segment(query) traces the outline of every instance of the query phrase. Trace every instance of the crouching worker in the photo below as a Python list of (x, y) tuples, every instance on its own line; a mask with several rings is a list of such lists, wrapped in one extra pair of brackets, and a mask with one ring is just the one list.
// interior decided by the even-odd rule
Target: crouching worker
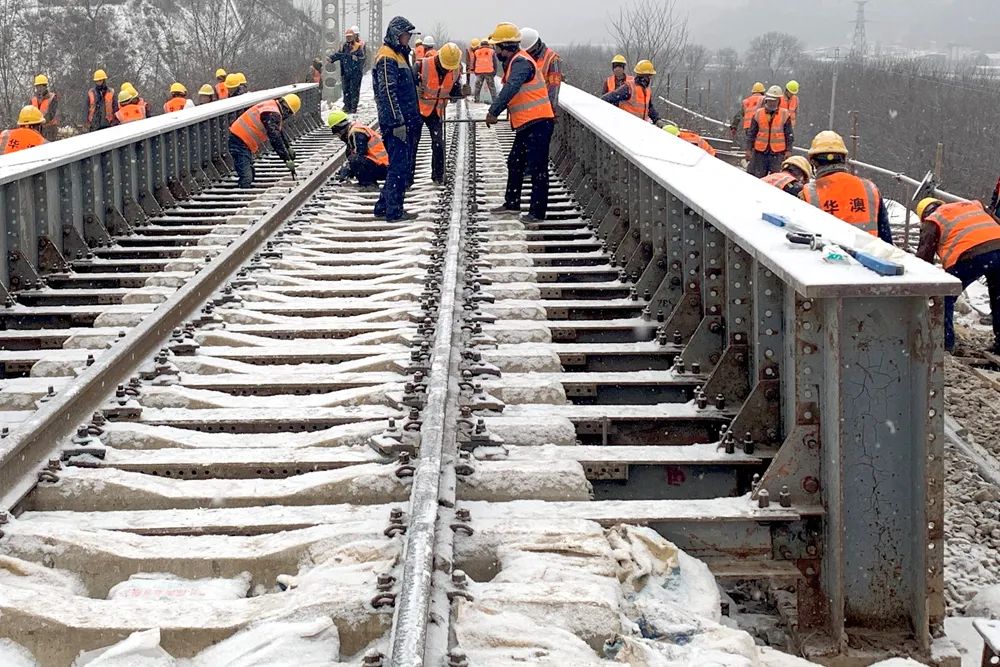
[(266, 143), (270, 142), (272, 149), (285, 163), (290, 172), (295, 173), (294, 153), (284, 132), (284, 120), (298, 112), (301, 107), (301, 101), (297, 94), (291, 93), (277, 100), (267, 100), (248, 109), (231, 125), (228, 145), (238, 176), (238, 187), (242, 189), (251, 188), (255, 178), (253, 164), (255, 156), (260, 153)]
[(359, 123), (352, 122), (346, 112), (338, 110), (330, 113), (326, 121), (334, 134), (346, 144), (347, 152), (346, 162), (336, 175), (338, 181), (346, 181), (354, 177), (362, 187), (374, 186), (377, 182), (386, 180), (389, 163), (389, 156), (380, 134), (376, 131)]

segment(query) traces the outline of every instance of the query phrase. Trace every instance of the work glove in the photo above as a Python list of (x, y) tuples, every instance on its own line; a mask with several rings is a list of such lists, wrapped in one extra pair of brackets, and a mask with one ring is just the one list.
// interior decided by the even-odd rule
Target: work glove
[(407, 142), (407, 129), (405, 125), (400, 125), (393, 129), (392, 133), (395, 138), (403, 142)]
[(296, 166), (294, 160), (289, 159), (285, 161), (285, 165), (294, 176), (296, 172)]
[(655, 125), (656, 127), (661, 129), (666, 126), (667, 122), (662, 119), (657, 121), (656, 120)]
[(499, 119), (491, 113), (488, 113), (484, 121), (487, 127), (495, 125), (499, 122)]
[(296, 158), (296, 153), (293, 147), (289, 145), (288, 147), (287, 145), (287, 152), (290, 160), (294, 161)]

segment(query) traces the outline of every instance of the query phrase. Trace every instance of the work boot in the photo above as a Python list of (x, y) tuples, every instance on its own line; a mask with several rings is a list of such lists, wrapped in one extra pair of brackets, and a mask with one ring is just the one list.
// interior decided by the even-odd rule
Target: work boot
[(400, 217), (396, 218), (392, 218), (384, 217), (383, 219), (387, 222), (398, 222), (414, 220), (418, 218), (418, 214), (416, 213), (404, 211)]
[(506, 215), (517, 214), (520, 209), (518, 208), (511, 208), (504, 204), (503, 205), (495, 207), (489, 210), (490, 214), (495, 215)]
[(529, 212), (530, 213), (523, 213), (519, 215), (519, 221), (523, 223), (528, 224), (538, 223), (544, 221), (544, 218), (540, 218), (536, 216)]

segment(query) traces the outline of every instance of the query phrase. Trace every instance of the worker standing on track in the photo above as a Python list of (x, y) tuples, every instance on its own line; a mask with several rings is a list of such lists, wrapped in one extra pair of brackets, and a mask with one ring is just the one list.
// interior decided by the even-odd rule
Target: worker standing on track
[(360, 89), (367, 57), (367, 51), (365, 43), (359, 38), (359, 29), (356, 25), (345, 30), (345, 40), (339, 51), (329, 55), (329, 63), (339, 63), (344, 92), (344, 110), (351, 114), (357, 113), (360, 96)]
[(490, 108), (485, 120), (487, 126), (496, 125), (500, 114), (506, 109), (516, 136), (507, 159), (508, 174), (504, 204), (491, 212), (502, 215), (520, 211), (523, 182), (526, 174), (530, 179), (532, 188), (528, 213), (520, 215), (519, 219), (526, 224), (544, 220), (547, 212), (549, 181), (548, 165), (550, 145), (555, 123), (555, 115), (550, 102), (547, 87), (541, 69), (527, 52), (521, 49), (522, 33), (515, 24), (500, 23), (490, 39), (504, 65), (503, 88)]
[(411, 54), (413, 64), (415, 63), (423, 58), (425, 54), (426, 49), (421, 38), (417, 38)]
[(46, 74), (38, 74), (34, 80), (35, 94), (32, 98), (30, 104), (41, 111), (45, 121), (41, 128), (41, 134), (48, 141), (53, 141), (57, 138), (59, 126), (58, 113), (58, 96), (49, 90), (49, 81)]
[(5, 155), (47, 143), (46, 139), (39, 132), (45, 122), (45, 118), (40, 110), (32, 105), (27, 105), (20, 110), (18, 118), (18, 124), (16, 128), (0, 132), (0, 155)]
[(199, 105), (210, 103), (216, 100), (215, 91), (212, 85), (208, 84), (204, 84), (199, 90), (198, 106)]
[(238, 177), (238, 187), (242, 189), (251, 188), (255, 179), (253, 164), (255, 156), (260, 153), (266, 143), (270, 142), (272, 148), (293, 175), (295, 174), (294, 152), (284, 131), (283, 120), (298, 112), (301, 107), (301, 101), (298, 95), (291, 93), (279, 99), (262, 102), (246, 110), (230, 127), (228, 145)]
[(546, 82), (550, 103), (554, 112), (558, 113), (558, 99), (562, 80), (561, 67), (561, 59), (558, 53), (544, 43), (540, 38), (538, 31), (532, 28), (522, 28), (522, 35), (521, 48), (531, 56), (541, 71), (542, 75)]
[(626, 74), (627, 60), (623, 54), (617, 54), (612, 59), (611, 63), (612, 69), (612, 74), (605, 80), (601, 96), (606, 95), (616, 90), (626, 84), (632, 78)]
[(659, 127), (666, 126), (666, 121), (662, 120), (653, 102), (653, 96), (651, 88), (652, 77), (657, 73), (652, 62), (648, 60), (641, 60), (636, 65), (634, 71), (634, 78), (626, 80), (624, 84), (612, 92), (602, 96), (602, 100), (611, 103), (643, 120), (652, 122)]
[(120, 124), (124, 124), (144, 119), (147, 117), (146, 112), (146, 107), (142, 99), (138, 96), (138, 92), (132, 87), (123, 85), (118, 96), (119, 108), (115, 115)]
[(307, 81), (313, 83), (317, 84), (321, 83), (322, 79), (323, 62), (321, 58), (317, 57), (312, 61), (308, 75)]
[(760, 178), (780, 170), (782, 162), (789, 156), (794, 143), (794, 133), (789, 112), (779, 106), (783, 92), (779, 86), (773, 86), (767, 91), (763, 105), (753, 114), (746, 140), (745, 150), (748, 163), (747, 172)]
[(415, 147), (423, 122), (419, 111), (414, 73), (409, 64), (410, 49), (409, 42), (415, 28), (405, 17), (398, 16), (389, 21), (383, 45), (376, 54), (372, 72), (372, 82), (380, 126), (389, 157), (388, 173), (379, 199), (374, 207), (374, 216), (391, 222), (415, 219), (417, 215), (404, 210), (405, 191), (413, 181)]
[(781, 108), (788, 110), (790, 115), (791, 121), (794, 129), (796, 126), (799, 107), (799, 99), (798, 94), (800, 87), (798, 81), (792, 80), (787, 83), (780, 101)]
[(423, 38), (422, 43), (423, 51), (422, 56), (418, 58), (414, 57), (414, 66), (415, 70), (419, 70), (420, 63), (425, 59), (435, 57), (438, 52), (435, 47), (436, 43), (435, 39), (432, 35), (428, 35)]
[(381, 135), (373, 129), (358, 123), (353, 123), (345, 111), (335, 110), (328, 115), (327, 122), (333, 133), (345, 143), (347, 148), (347, 158), (343, 166), (336, 175), (337, 180), (343, 182), (353, 177), (357, 179), (359, 185), (365, 188), (373, 186), (386, 179), (389, 162), (389, 156)]
[(85, 127), (87, 131), (94, 131), (117, 125), (118, 121), (115, 115), (118, 109), (118, 105), (114, 91), (107, 86), (107, 73), (102, 69), (97, 69), (93, 75), (94, 87), (88, 91), (88, 100)]
[(495, 51), (487, 39), (481, 42), (475, 53), (475, 69), (476, 81), (473, 98), (476, 103), (480, 103), (482, 90), (484, 84), (488, 89), (491, 103), (496, 99), (497, 95), (495, 77), (500, 68), (499, 60)]
[(761, 180), (798, 198), (803, 189), (812, 179), (813, 169), (808, 159), (802, 156), (791, 156), (782, 163), (782, 170), (765, 177)]
[(178, 82), (174, 82), (170, 88), (170, 98), (163, 104), (164, 113), (169, 113), (189, 108), (194, 106), (193, 101), (187, 98), (187, 90), (185, 86)]
[(224, 69), (220, 68), (216, 70), (216, 79), (217, 83), (215, 84), (214, 88), (217, 99), (226, 99), (229, 95), (229, 90), (226, 85), (226, 82), (228, 77), (227, 73)]
[(800, 195), (803, 200), (850, 224), (888, 243), (893, 243), (887, 210), (878, 188), (871, 181), (849, 173), (847, 161), (848, 151), (841, 136), (834, 131), (822, 131), (814, 138), (809, 151), (809, 158), (815, 170), (815, 180), (804, 187)]
[[(993, 317), (994, 342), (991, 351), (1000, 354), (1000, 225), (994, 217), (988, 213), (979, 201), (969, 201), (945, 204), (942, 200), (931, 197), (919, 201), (916, 211), (922, 222), (917, 257), (931, 263), (936, 253), (941, 260), (944, 269), (962, 282), (964, 289), (983, 276), (987, 279), (991, 311), (999, 315)], [(945, 300), (945, 348), (952, 352), (955, 346), (954, 325), (954, 307), (957, 297), (948, 296)]]
[(465, 51), (465, 60), (466, 66), (465, 70), (466, 76), (466, 85), (469, 86), (470, 94), (473, 84), (472, 76), (474, 76), (475, 62), (475, 53), (481, 44), (481, 41), (477, 38), (473, 38), (470, 42), (468, 47)]
[[(432, 143), (432, 181), (437, 184), (443, 184), (444, 180), (445, 154), (443, 124), (449, 99), (461, 97), (461, 89), (458, 74), (461, 64), (461, 50), (456, 44), (449, 42), (434, 56), (427, 56), (421, 62), (418, 73), (419, 108), (423, 123), (427, 127)], [(420, 132), (415, 143), (419, 146)]]
[(668, 123), (663, 128), (666, 132), (702, 149), (712, 157), (716, 157), (716, 150), (702, 137), (697, 133), (679, 128), (676, 124)]
[(748, 134), (753, 117), (755, 113), (760, 107), (764, 97), (765, 89), (764, 83), (756, 82), (753, 86), (750, 95), (742, 100), (740, 109), (736, 114), (731, 122), (730, 129), (731, 137), (735, 139), (738, 128), (742, 128), (745, 134)]

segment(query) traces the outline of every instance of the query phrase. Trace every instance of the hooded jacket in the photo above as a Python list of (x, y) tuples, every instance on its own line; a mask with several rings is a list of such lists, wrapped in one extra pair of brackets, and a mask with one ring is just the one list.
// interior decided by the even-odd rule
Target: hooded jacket
[(404, 32), (413, 32), (414, 26), (406, 19), (397, 15), (389, 22), (383, 45), (376, 54), (372, 70), (372, 82), (381, 131), (384, 137), (393, 129), (402, 125), (415, 126), (421, 123), (415, 77), (408, 60), (410, 48), (399, 43), (399, 38)]

